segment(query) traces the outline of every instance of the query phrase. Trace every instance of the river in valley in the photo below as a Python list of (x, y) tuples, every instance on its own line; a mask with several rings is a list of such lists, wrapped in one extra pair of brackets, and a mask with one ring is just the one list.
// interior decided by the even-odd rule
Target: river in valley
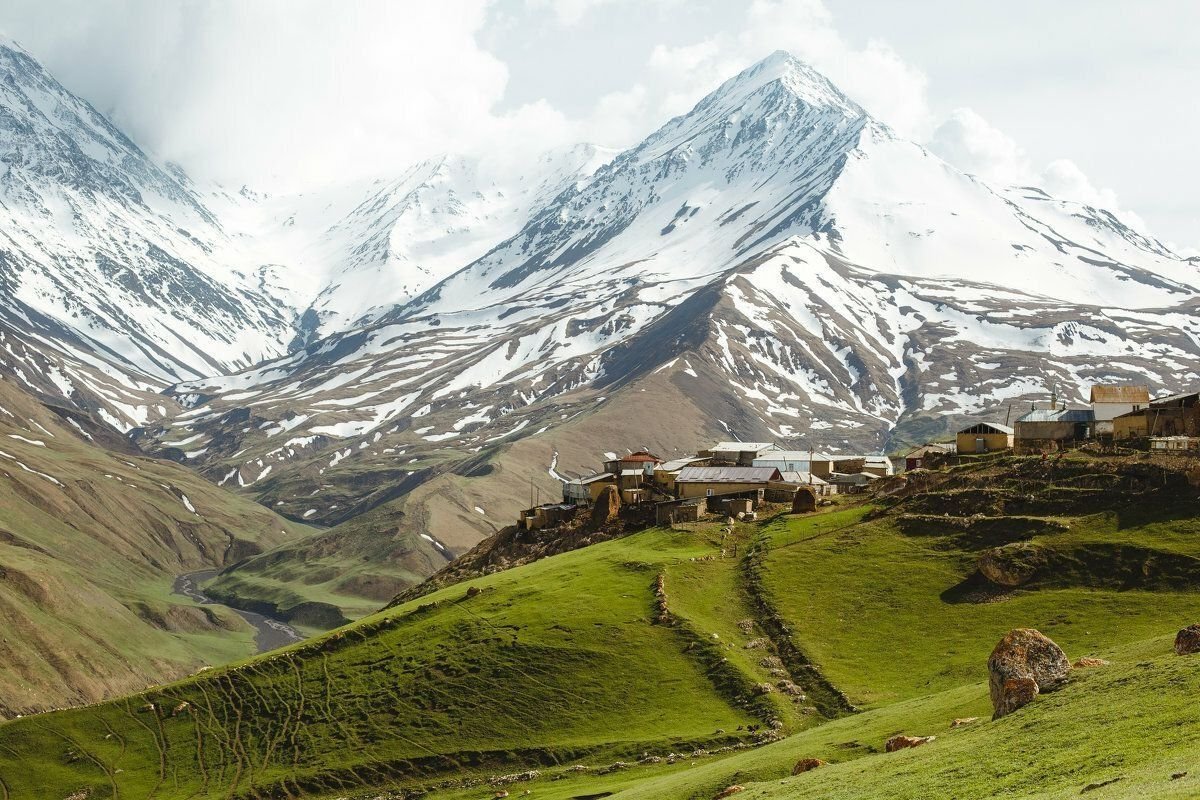
[[(304, 637), (286, 623), (258, 613), (235, 608), (229, 607), (248, 622), (256, 630), (256, 644), (260, 654), (302, 640)], [(187, 597), (201, 604), (220, 605), (201, 591), (200, 584), (216, 575), (218, 571), (210, 569), (179, 575), (175, 580), (172, 593)]]

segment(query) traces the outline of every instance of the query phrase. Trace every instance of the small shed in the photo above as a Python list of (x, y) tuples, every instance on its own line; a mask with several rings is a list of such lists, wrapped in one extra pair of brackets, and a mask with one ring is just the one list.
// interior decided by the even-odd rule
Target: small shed
[(790, 484), (809, 487), (819, 496), (825, 496), (836, 494), (836, 487), (825, 479), (811, 473), (786, 471), (781, 473), (783, 482)]
[(828, 478), (829, 482), (838, 487), (839, 491), (847, 493), (855, 493), (863, 491), (874, 481), (879, 480), (879, 476), (865, 472), (856, 473), (833, 473)]
[(657, 503), (655, 507), (657, 525), (669, 525), (688, 522), (698, 522), (700, 518), (707, 510), (706, 498), (696, 498), (691, 500), (681, 501), (669, 501)]
[(996, 423), (981, 422), (958, 431), (956, 438), (956, 449), (959, 454), (986, 453), (1011, 449), (1014, 445), (1014, 428)]
[(924, 468), (926, 460), (930, 457), (952, 454), (956, 451), (956, 445), (952, 443), (928, 443), (905, 453), (905, 471)]

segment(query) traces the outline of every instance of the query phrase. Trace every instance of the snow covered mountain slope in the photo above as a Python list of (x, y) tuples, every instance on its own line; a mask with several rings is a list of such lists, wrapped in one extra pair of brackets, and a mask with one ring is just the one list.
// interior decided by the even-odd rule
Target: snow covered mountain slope
[(249, 192), (227, 195), (211, 203), (226, 226), (259, 263), (279, 264), (305, 301), (305, 337), (327, 335), (369, 321), (373, 313), (405, 303), (515, 234), (527, 222), (529, 215), (592, 174), (616, 153), (593, 145), (583, 144), (547, 151), (528, 163), (448, 155), (416, 163), (396, 178), (351, 183), (297, 196), (259, 197)]
[(32, 315), (55, 321), (71, 332), (72, 345), (101, 354), (125, 370), (141, 374), (161, 385), (241, 368), (286, 352), (296, 313), (276, 302), (270, 274), (234, 269), (224, 255), (227, 238), (181, 172), (160, 168), (94, 109), (59, 85), (34, 59), (13, 44), (0, 42), (0, 206), (0, 316), (13, 327)]
[[(975, 414), (1044, 395), (1053, 384), (1065, 398), (1095, 379), (1133, 375), (1171, 389), (1198, 377), (1200, 331), (1195, 320), (1200, 268), (1102, 211), (1050, 198), (1036, 189), (992, 187), (896, 136), (807, 66), (779, 52), (722, 85), (693, 109), (548, 200), (515, 235), (403, 305), (285, 357), (232, 376), (187, 382), (172, 390), (191, 410), (152, 436), (206, 450), (196, 461), (212, 478), (246, 486), (290, 516), (335, 523), (444, 474), (475, 475), (527, 437), (547, 437), (581, 417), (606, 417), (611, 400), (635, 394), (649, 409), (668, 384), (686, 430), (817, 446), (879, 449)], [(625, 413), (609, 421), (611, 436), (632, 446), (654, 439), (667, 448), (696, 445), (659, 439), (664, 416)], [(549, 474), (549, 452), (525, 469)], [(557, 470), (580, 472), (592, 465), (562, 461)]]
[(91, 106), (68, 92), (18, 45), (0, 40), (0, 306), (0, 329), (9, 341), (0, 351), (0, 371), (50, 401), (85, 408), (122, 431), (174, 414), (172, 400), (153, 396), (170, 384), (249, 368), (317, 335), (345, 329), (375, 310), (403, 303), (518, 231), (531, 212), (590, 174), (613, 153), (586, 144), (544, 154), (534, 163), (499, 166), (491, 160), (445, 157), (415, 165), (398, 178), (333, 187), (300, 196), (263, 197), (247, 189), (236, 192), (193, 185), (180, 169), (160, 167)]

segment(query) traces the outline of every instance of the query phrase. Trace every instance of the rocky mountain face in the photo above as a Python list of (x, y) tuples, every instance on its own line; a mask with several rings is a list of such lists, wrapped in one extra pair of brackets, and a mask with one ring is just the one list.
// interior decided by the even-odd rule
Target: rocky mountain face
[(4, 228), (1, 308), (25, 359), (5, 353), (7, 374), (21, 374), (44, 393), (64, 393), (54, 372), (124, 412), (107, 412), (146, 449), (196, 467), (220, 486), (244, 491), (293, 519), (337, 525), (384, 504), (400, 503), (406, 525), (457, 552), (508, 522), (516, 508), (557, 491), (557, 477), (589, 471), (603, 451), (647, 445), (672, 454), (712, 436), (771, 439), (790, 446), (879, 451), (940, 433), (966, 416), (1010, 417), (1055, 388), (1062, 397), (1081, 400), (1089, 382), (1132, 377), (1171, 390), (1195, 381), (1200, 363), (1200, 264), (1131, 229), (1109, 212), (1050, 197), (1034, 187), (998, 187), (962, 173), (874, 119), (815, 70), (779, 52), (724, 83), (692, 109), (619, 155), (581, 145), (503, 171), (479, 160), (448, 156), (422, 163), (394, 178), (288, 198), (196, 190), (180, 172), (158, 168), (87, 105), (67, 94), (21, 52), (8, 48), (1, 124), (11, 131), (4, 213), (22, 215)]
[[(181, 171), (158, 166), (93, 108), (68, 92), (16, 45), (0, 44), (0, 288), (0, 323), (15, 330), (36, 331), (76, 357), (100, 359), (154, 387), (245, 367), (286, 352), (295, 313), (279, 301), (269, 273), (229, 266), (227, 236)], [(57, 365), (68, 376), (89, 382), (67, 359)], [(147, 419), (132, 408), (123, 423)]]

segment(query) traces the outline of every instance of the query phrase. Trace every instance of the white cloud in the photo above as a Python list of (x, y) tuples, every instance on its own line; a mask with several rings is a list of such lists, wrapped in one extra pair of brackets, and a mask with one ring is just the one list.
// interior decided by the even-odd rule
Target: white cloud
[(933, 131), (928, 143), (929, 149), (959, 169), (999, 185), (1032, 185), (1041, 188), (1056, 198), (1073, 201), (1110, 211), (1140, 233), (1146, 231), (1145, 221), (1134, 212), (1122, 208), (1115, 190), (1095, 186), (1078, 165), (1068, 159), (1056, 159), (1040, 169), (1036, 168), (1027, 154), (1016, 142), (972, 109), (962, 108), (956, 110)]
[[(1094, 185), (1075, 163), (1061, 159), (1039, 169), (1021, 146), (971, 109), (958, 109), (943, 121), (931, 114), (926, 75), (881, 39), (854, 44), (840, 32), (828, 7), (820, 0), (752, 0), (740, 8), (723, 8), (720, 23), (695, 25), (655, 46), (646, 45), (645, 63), (614, 91), (588, 82), (605, 64), (547, 63), (546, 69), (571, 71), (569, 90), (585, 100), (571, 116), (549, 101), (537, 99), (514, 108), (504, 106), (510, 68), (483, 45), (498, 27), (555, 26), (554, 39), (592, 36), (604, 23), (613, 35), (622, 35), (622, 7), (631, 14), (636, 0), (449, 0), (437, 3), (401, 3), (379, 0), (339, 3), (328, 0), (208, 0), (202, 3), (163, 3), (158, 0), (8, 0), (3, 16), (5, 27), (71, 89), (88, 98), (155, 156), (180, 162), (194, 175), (292, 190), (346, 177), (392, 174), (405, 165), (438, 152), (483, 153), (516, 161), (529, 152), (582, 140), (617, 146), (633, 145), (672, 116), (683, 113), (724, 80), (776, 50), (784, 49), (807, 61), (899, 134), (925, 143), (952, 164), (996, 183), (1036, 183), (1056, 195), (1112, 210), (1139, 227), (1139, 217), (1121, 209), (1115, 191)], [(679, 0), (655, 0), (665, 25), (690, 7)]]
[(928, 142), (929, 149), (958, 168), (994, 183), (1009, 185), (1036, 183), (1037, 177), (1024, 150), (1017, 143), (970, 108), (955, 109), (934, 131)]
[(716, 86), (776, 50), (785, 50), (813, 65), (871, 113), (904, 135), (921, 137), (931, 129), (926, 92), (926, 79), (922, 72), (899, 57), (886, 43), (874, 39), (862, 47), (854, 47), (837, 32), (828, 8), (819, 0), (756, 0), (750, 4), (739, 27), (688, 43), (671, 46), (661, 44), (653, 48), (637, 83), (627, 89), (603, 95), (592, 113), (578, 122), (580, 131), (600, 142), (631, 145), (671, 117), (685, 112)]
[(457, 0), (441, 3), (394, 3), (381, 0), (333, 3), (316, 0), (209, 0), (203, 3), (162, 3), (143, 0), (77, 0), (48, 9), (37, 0), (15, 0), (8, 6), (9, 31), (70, 88), (88, 97), (144, 147), (193, 171), (229, 181), (273, 181), (300, 186), (346, 176), (385, 173), (437, 151), (481, 150), (497, 140), (524, 143), (532, 133), (552, 139), (566, 134), (563, 116), (544, 104), (531, 104), (503, 114), (493, 112), (506, 91), (507, 66), (477, 44), (477, 34), (486, 19), (486, 0)]

